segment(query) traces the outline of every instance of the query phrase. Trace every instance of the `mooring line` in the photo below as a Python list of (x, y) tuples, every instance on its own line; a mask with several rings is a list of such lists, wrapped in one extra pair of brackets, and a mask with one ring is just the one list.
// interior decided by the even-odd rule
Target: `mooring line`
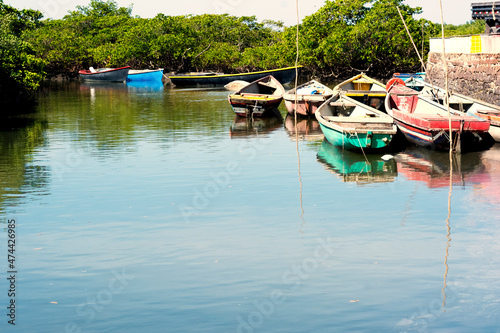
[(299, 197), (301, 210), (301, 216), (302, 224), (305, 223), (304, 219), (303, 196), (303, 186), (301, 176), (301, 166), (298, 139), (297, 117), (298, 101), (297, 91), (298, 81), (298, 72), (299, 50), (299, 13), (298, 0), (296, 0), (296, 16), (297, 20), (296, 37), (296, 49), (295, 72), (295, 106), (294, 115), (295, 133), (296, 149), (298, 165), (298, 176), (300, 187), (300, 193)]

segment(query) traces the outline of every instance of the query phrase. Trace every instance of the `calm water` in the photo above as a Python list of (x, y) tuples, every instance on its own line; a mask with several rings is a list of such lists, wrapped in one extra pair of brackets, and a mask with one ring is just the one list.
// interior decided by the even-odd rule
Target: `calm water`
[[(500, 146), (481, 153), (464, 154), (452, 161), (451, 184), (449, 155), (425, 150), (407, 149), (386, 162), (377, 155), (368, 155), (369, 165), (362, 154), (344, 153), (324, 142), (317, 122), (304, 120), (296, 125), (281, 106), (283, 118), (257, 119), (253, 122), (235, 118), (224, 90), (211, 90), (132, 87), (124, 84), (92, 85), (72, 82), (48, 87), (41, 94), (37, 114), (24, 121), (3, 125), (0, 134), (0, 209), (2, 228), (0, 232), (0, 331), (27, 332), (414, 332), (500, 332)], [(16, 220), (15, 270), (16, 327), (9, 324), (8, 237), (8, 220)]]

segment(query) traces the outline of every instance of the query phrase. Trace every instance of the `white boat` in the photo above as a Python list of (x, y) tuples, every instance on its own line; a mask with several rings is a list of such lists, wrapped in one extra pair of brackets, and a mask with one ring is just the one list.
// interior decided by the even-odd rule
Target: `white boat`
[(126, 67), (114, 68), (107, 68), (95, 69), (91, 67), (87, 70), (83, 70), (79, 71), (79, 75), (82, 80), (104, 81), (117, 82), (124, 82), (127, 80), (127, 76), (131, 66), (124, 66)]
[(303, 116), (311, 116), (316, 112), (317, 108), (333, 95), (333, 90), (326, 86), (315, 80), (311, 80), (286, 92), (283, 97), (288, 113), (292, 114), (296, 113)]

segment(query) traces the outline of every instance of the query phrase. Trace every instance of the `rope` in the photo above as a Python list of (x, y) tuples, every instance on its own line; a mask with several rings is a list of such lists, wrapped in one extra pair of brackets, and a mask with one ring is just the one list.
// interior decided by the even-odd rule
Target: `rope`
[(366, 164), (369, 164), (369, 162), (365, 153), (361, 144), (358, 133), (357, 133), (356, 129), (354, 129), (355, 133), (357, 139), (362, 152), (365, 158)]
[(422, 68), (426, 68), (422, 58), (415, 44), (411, 35), (404, 19), (400, 10), (398, 6), (396, 6), (397, 9), (403, 23), (407, 33), (409, 36), (413, 46), (417, 54), (422, 65)]
[[(422, 57), (421, 56), (415, 44), (407, 26), (406, 23), (398, 6), (396, 6), (397, 9), (399, 14), (407, 33), (418, 56), (421, 63), (422, 68), (426, 75), (431, 86), (431, 90), (432, 94), (433, 92), (438, 90), (434, 88), (434, 86), (432, 82), (431, 73), (426, 71), (428, 70), (427, 69)], [(422, 54), (423, 52), (423, 35), (422, 37)], [(422, 24), (422, 36), (423, 34), (423, 22)], [(439, 103), (439, 99), (436, 97), (437, 102)]]
[[(449, 104), (449, 95), (448, 90), (449, 92), (448, 83), (448, 67), (446, 61), (445, 43), (444, 32), (444, 24), (442, 4), (442, 0), (439, 1), (440, 5), (441, 20), (442, 34), (442, 44), (443, 50), (442, 50), (444, 66), (445, 68), (445, 91), (446, 89), (445, 100), (442, 102), (447, 106), (449, 126), (449, 133), (451, 139), (453, 137), (452, 136), (452, 127), (451, 114)], [(452, 154), (453, 150), (453, 144), (452, 140), (450, 139), (450, 155)], [(451, 158), (450, 156), (450, 160), (451, 162)]]
[(298, 165), (298, 173), (300, 188), (300, 193), (299, 197), (301, 209), (301, 215), (302, 223), (304, 223), (304, 211), (302, 197), (302, 187), (301, 170), (300, 172), (301, 166), (298, 139), (297, 117), (298, 117), (297, 113), (297, 109), (298, 105), (297, 104), (298, 98), (297, 94), (298, 78), (298, 72), (299, 50), (299, 15), (298, 0), (295, 1), (296, 8), (297, 27), (296, 32), (296, 48), (295, 71), (295, 108), (294, 112), (295, 132), (296, 149)]

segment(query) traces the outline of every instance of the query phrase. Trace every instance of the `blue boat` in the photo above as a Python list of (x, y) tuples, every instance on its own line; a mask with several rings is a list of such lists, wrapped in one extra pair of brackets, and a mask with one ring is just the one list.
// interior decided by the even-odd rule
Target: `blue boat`
[(155, 70), (129, 70), (127, 78), (127, 82), (132, 81), (156, 81), (161, 82), (163, 77), (163, 69), (157, 69)]
[(425, 85), (424, 84), (426, 72), (419, 72), (417, 73), (395, 73), (394, 72), (393, 77), (402, 79), (407, 87), (417, 91), (422, 91)]

